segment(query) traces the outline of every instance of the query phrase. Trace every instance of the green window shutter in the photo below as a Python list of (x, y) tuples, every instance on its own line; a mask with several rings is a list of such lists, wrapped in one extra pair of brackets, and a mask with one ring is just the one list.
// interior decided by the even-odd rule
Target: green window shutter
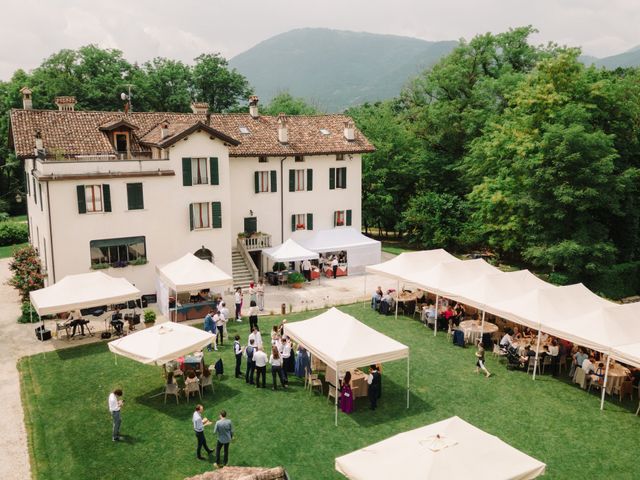
[(210, 181), (211, 185), (219, 185), (219, 177), (218, 158), (216, 157), (210, 157)]
[(259, 193), (260, 191), (260, 172), (256, 171), (255, 173), (254, 171), (254, 189), (255, 193)]
[(112, 212), (111, 205), (110, 186), (107, 184), (103, 184), (102, 187), (103, 198), (104, 212)]
[(271, 188), (271, 192), (277, 192), (277, 174), (276, 170), (271, 170), (270, 172)]
[(143, 183), (127, 183), (127, 192), (128, 210), (135, 210), (144, 208), (143, 190)]
[(313, 215), (312, 213), (308, 213), (307, 216), (307, 222), (306, 229), (309, 230), (313, 230)]
[(307, 191), (312, 191), (313, 187), (313, 170), (311, 169), (307, 169)]
[(24, 174), (24, 180), (25, 182), (27, 195), (30, 195), (30, 189), (28, 173), (27, 173), (25, 169)]
[(32, 177), (32, 179), (33, 189), (32, 189), (34, 197), (34, 201), (36, 204), (38, 203), (37, 198), (36, 184), (35, 177)]
[(346, 167), (342, 167), (343, 173), (343, 181), (342, 188), (347, 188), (347, 169)]
[(75, 188), (77, 188), (77, 193), (78, 211), (81, 215), (86, 213), (86, 207), (85, 190), (84, 185), (79, 185)]
[(289, 192), (294, 192), (295, 190), (295, 170), (291, 169), (290, 171), (289, 169)]
[[(334, 168), (330, 168), (329, 177), (329, 188), (330, 190), (335, 189), (335, 175), (336, 169)], [(335, 219), (334, 222), (335, 224)]]
[(191, 162), (191, 158), (182, 158), (182, 168), (183, 182), (183, 186), (192, 186), (192, 177)]
[(297, 215), (293, 214), (291, 216), (291, 230), (292, 232), (296, 231), (296, 216)]
[(42, 189), (41, 184), (42, 183), (38, 182), (38, 190), (39, 194), (40, 204), (41, 211), (43, 211), (42, 191)]
[(189, 204), (189, 216), (190, 230), (192, 231), (194, 230), (193, 211), (193, 204)]
[(221, 204), (221, 202), (212, 202), (212, 227), (215, 228), (222, 228)]
[(346, 210), (346, 224), (347, 226), (351, 226), (352, 224), (352, 211), (353, 210), (350, 209)]

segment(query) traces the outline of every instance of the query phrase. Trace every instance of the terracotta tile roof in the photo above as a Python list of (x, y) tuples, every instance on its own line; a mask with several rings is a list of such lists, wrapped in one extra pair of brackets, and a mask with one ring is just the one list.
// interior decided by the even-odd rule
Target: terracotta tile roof
[[(69, 156), (115, 153), (106, 133), (100, 128), (127, 123), (138, 128), (131, 133), (131, 151), (147, 151), (147, 144), (156, 144), (160, 138), (159, 124), (166, 120), (174, 136), (200, 122), (222, 134), (241, 143), (230, 147), (230, 156), (249, 156), (266, 155), (270, 156), (328, 154), (337, 153), (363, 153), (375, 151), (373, 146), (356, 128), (354, 141), (347, 141), (343, 136), (344, 123), (351, 119), (344, 115), (290, 116), (287, 123), (289, 143), (285, 145), (278, 142), (278, 130), (277, 117), (261, 116), (255, 119), (248, 114), (212, 114), (209, 118), (204, 114), (153, 112), (135, 112), (126, 114), (121, 112), (34, 110), (13, 109), (10, 113), (11, 124), (10, 129), (11, 140), (18, 156), (24, 158), (33, 156), (35, 132), (40, 130), (45, 148), (49, 154)], [(239, 127), (245, 127), (249, 133), (242, 134)], [(319, 130), (329, 131), (326, 135)]]

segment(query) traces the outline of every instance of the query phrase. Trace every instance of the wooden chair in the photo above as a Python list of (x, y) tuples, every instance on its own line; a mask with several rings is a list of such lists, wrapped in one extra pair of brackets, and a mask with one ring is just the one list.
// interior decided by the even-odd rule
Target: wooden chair
[(592, 387), (593, 387), (597, 390), (601, 390), (603, 388), (603, 384), (599, 381), (595, 381), (591, 379), (591, 377), (587, 378), (588, 383), (588, 387), (587, 391), (590, 392)]
[(332, 396), (335, 400), (337, 393), (336, 387), (332, 386), (334, 385), (329, 385), (327, 398), (327, 402), (329, 402), (329, 400)]
[(321, 395), (323, 392), (323, 384), (322, 382), (319, 378), (317, 374), (310, 374), (309, 377), (309, 389), (312, 393), (314, 388), (319, 388)]
[(567, 368), (567, 357), (565, 353), (564, 355), (563, 355), (559, 357), (558, 370), (557, 372), (559, 376), (561, 374), (563, 369), (566, 370)]
[(165, 384), (164, 398), (164, 402), (166, 405), (166, 400), (168, 395), (174, 395), (176, 399), (176, 403), (179, 404), (179, 387), (176, 383), (172, 383), (170, 384)]
[(540, 374), (540, 362), (538, 362), (537, 366), (536, 365), (534, 356), (530, 356), (528, 360), (527, 369), (527, 374), (535, 372), (536, 367), (537, 367), (537, 371), (538, 375)]
[(201, 376), (200, 379), (200, 388), (203, 395), (204, 393), (204, 388), (208, 386), (210, 386), (212, 391), (212, 393), (214, 393), (214, 389), (211, 375), (207, 376)]
[(187, 402), (189, 402), (189, 398), (191, 394), (195, 394), (197, 393), (201, 400), (202, 398), (199, 382), (190, 382), (185, 384), (185, 386), (184, 390), (187, 400)]
[(633, 400), (633, 385), (632, 381), (628, 380), (623, 382), (613, 390), (613, 394), (618, 393), (620, 401), (622, 402), (624, 396), (628, 395)]
[(505, 358), (507, 354), (502, 350), (497, 342), (495, 342), (493, 346), (493, 348), (492, 353), (494, 357), (503, 358)]

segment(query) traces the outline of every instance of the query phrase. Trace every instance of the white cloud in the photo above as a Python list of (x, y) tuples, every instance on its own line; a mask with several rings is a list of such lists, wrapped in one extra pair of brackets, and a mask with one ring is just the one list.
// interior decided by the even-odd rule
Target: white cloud
[(219, 52), (229, 58), (272, 36), (294, 28), (319, 27), (413, 36), (429, 40), (453, 40), (489, 31), (498, 32), (514, 26), (532, 24), (541, 31), (533, 40), (542, 43), (552, 41), (573, 46), (583, 46), (585, 53), (602, 56), (620, 53), (640, 43), (637, 26), (640, 22), (640, 3), (636, 0), (536, 0), (448, 0), (444, 2), (417, 0), (324, 0), (317, 2), (294, 0), (245, 1), (223, 0), (212, 1), (186, 0), (179, 2), (164, 0), (112, 0), (108, 2), (88, 2), (84, 0), (23, 0), (19, 2), (5, 2), (0, 20), (0, 44), (3, 48), (0, 58), (0, 79), (7, 79), (16, 68), (30, 69), (38, 65), (42, 59), (63, 48), (75, 48), (90, 43), (121, 49), (130, 61), (144, 61), (159, 55), (190, 61), (202, 52)]

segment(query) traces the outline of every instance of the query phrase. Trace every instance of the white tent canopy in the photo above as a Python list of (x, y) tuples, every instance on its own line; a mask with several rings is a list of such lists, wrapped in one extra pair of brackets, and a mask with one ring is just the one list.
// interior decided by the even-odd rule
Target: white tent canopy
[(157, 274), (162, 282), (171, 289), (178, 292), (190, 291), (194, 291), (205, 288), (211, 288), (222, 286), (233, 285), (233, 278), (209, 261), (200, 259), (191, 253), (187, 253), (181, 258), (161, 267), (156, 267)]
[(482, 276), (473, 280), (453, 287), (450, 296), (451, 299), (462, 302), (485, 311), (490, 308), (493, 304), (523, 295), (533, 290), (553, 286), (542, 280), (527, 270), (520, 270), (509, 272), (501, 272)]
[(39, 290), (30, 292), (30, 299), (34, 309), (41, 316), (104, 305), (121, 303), (131, 300), (139, 299), (142, 293), (125, 278), (114, 278), (102, 272), (97, 271), (89, 273), (73, 275), (69, 275), (53, 285)]
[(319, 254), (305, 248), (292, 239), (288, 239), (279, 246), (266, 249), (262, 252), (267, 256), (272, 259), (273, 262), (288, 262), (299, 261), (307, 259), (319, 259)]
[[(368, 365), (386, 362), (407, 358), (407, 409), (409, 405), (409, 347), (371, 328), (349, 315), (335, 308), (331, 309), (317, 316), (307, 320), (285, 325), (285, 334), (306, 348), (312, 355), (316, 356), (335, 371), (336, 378), (332, 379), (334, 386), (338, 386), (339, 375), (349, 370)], [(337, 426), (338, 395), (335, 395), (335, 423)]]
[(335, 469), (350, 480), (370, 480), (400, 478), (407, 480), (527, 480), (536, 478), (544, 473), (546, 465), (509, 445), (498, 438), (485, 432), (457, 417), (451, 418), (420, 428), (399, 434), (346, 455), (336, 458)]
[(410, 348), (375, 330), (349, 315), (335, 308), (331, 309), (311, 319), (285, 325), (285, 334), (304, 346), (309, 351), (335, 370), (341, 372), (372, 364), (392, 361), (408, 357)]
[(347, 251), (347, 266), (350, 273), (362, 273), (367, 265), (379, 263), (381, 258), (381, 242), (370, 238), (364, 235), (353, 227), (337, 227), (336, 228), (314, 232), (294, 232), (294, 239), (305, 248), (318, 253), (342, 251)]
[(459, 261), (452, 255), (442, 249), (431, 250), (412, 252), (405, 252), (385, 262), (374, 265), (366, 266), (367, 273), (372, 273), (387, 277), (404, 282), (407, 278), (428, 270), (443, 262)]
[(485, 275), (499, 273), (500, 270), (492, 266), (482, 259), (474, 259), (476, 260), (454, 261), (440, 263), (425, 271), (407, 276), (407, 281), (416, 285), (425, 290), (441, 295), (447, 296), (451, 294), (458, 285), (467, 282), (474, 280)]
[(167, 322), (126, 336), (108, 343), (109, 349), (114, 353), (135, 360), (144, 364), (151, 364), (162, 365), (183, 355), (200, 350), (209, 344), (215, 341), (215, 335), (193, 327), (177, 323)]

